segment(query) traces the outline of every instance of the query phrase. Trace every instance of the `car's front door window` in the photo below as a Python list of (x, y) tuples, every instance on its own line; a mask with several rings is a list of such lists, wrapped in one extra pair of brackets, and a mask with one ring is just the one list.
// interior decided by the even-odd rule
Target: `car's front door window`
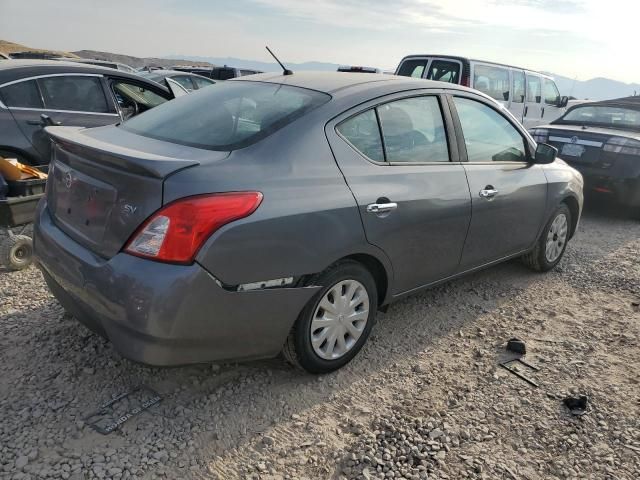
[(492, 108), (478, 101), (462, 97), (454, 97), (455, 106), (461, 124), (469, 162), (510, 161), (523, 162), (527, 160), (527, 151), (523, 137), (515, 127), (502, 115)]
[(123, 118), (126, 119), (137, 114), (166, 102), (169, 99), (147, 88), (133, 82), (119, 81), (114, 81), (112, 87), (116, 101), (122, 113)]

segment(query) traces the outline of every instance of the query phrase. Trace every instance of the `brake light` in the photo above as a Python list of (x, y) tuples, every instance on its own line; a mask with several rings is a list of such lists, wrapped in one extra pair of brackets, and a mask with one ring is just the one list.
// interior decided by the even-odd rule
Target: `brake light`
[(531, 132), (532, 135), (534, 140), (538, 143), (546, 143), (548, 140), (548, 130), (544, 129), (533, 129)]
[(469, 73), (465, 72), (464, 71), (461, 77), (461, 81), (460, 84), (463, 86), (470, 87), (470, 77)]
[(608, 140), (608, 142), (603, 146), (603, 150), (608, 152), (624, 154), (631, 155), (640, 156), (640, 142), (636, 140), (620, 137), (613, 137)]
[(224, 225), (252, 214), (259, 206), (263, 198), (261, 192), (232, 192), (202, 195), (183, 198), (166, 205), (146, 220), (131, 238), (123, 250), (130, 254), (163, 262), (187, 264), (191, 263), (206, 240), (217, 230)]

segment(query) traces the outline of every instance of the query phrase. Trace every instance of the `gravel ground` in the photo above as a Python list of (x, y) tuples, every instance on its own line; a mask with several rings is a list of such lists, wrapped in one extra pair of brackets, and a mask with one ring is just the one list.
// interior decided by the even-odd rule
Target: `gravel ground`
[[(292, 369), (281, 360), (169, 369), (148, 368), (123, 360), (105, 341), (67, 317), (48, 292), (35, 267), (19, 273), (0, 271), (0, 479), (59, 478), (67, 479), (188, 478), (322, 479), (425, 478), (547, 479), (562, 478), (633, 479), (640, 477), (640, 289), (640, 222), (625, 218), (610, 208), (587, 212), (561, 264), (547, 275), (533, 274), (517, 262), (510, 262), (408, 298), (381, 314), (368, 345), (350, 365), (331, 375), (313, 377)], [(162, 394), (162, 401), (136, 416), (107, 436), (90, 429), (82, 419), (112, 396), (142, 383)], [(540, 385), (536, 389), (497, 365), (508, 357), (503, 344), (514, 335), (527, 341), (527, 361), (541, 368), (536, 372), (522, 370)], [(589, 394), (589, 409), (583, 417), (572, 416), (561, 402), (569, 394)], [(123, 402), (120, 414), (133, 407)]]

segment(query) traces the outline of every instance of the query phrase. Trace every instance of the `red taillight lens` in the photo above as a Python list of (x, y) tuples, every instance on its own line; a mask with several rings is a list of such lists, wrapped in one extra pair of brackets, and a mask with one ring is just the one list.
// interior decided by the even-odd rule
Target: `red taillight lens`
[(228, 223), (251, 215), (259, 206), (263, 197), (260, 192), (231, 192), (189, 197), (175, 201), (167, 205), (154, 214), (139, 228), (126, 245), (125, 251), (133, 255), (170, 263), (192, 263), (201, 246), (216, 230)]

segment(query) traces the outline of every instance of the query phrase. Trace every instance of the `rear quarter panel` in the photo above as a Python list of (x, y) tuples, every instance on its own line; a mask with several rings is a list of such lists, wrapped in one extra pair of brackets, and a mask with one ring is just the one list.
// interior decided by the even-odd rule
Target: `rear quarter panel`
[(390, 264), (381, 251), (367, 243), (355, 200), (335, 162), (324, 133), (324, 117), (317, 111), (311, 113), (254, 145), (234, 152), (226, 159), (214, 164), (186, 169), (171, 176), (165, 182), (164, 203), (189, 195), (208, 193), (249, 190), (262, 192), (264, 197), (261, 205), (251, 216), (225, 226), (213, 234), (198, 253), (197, 261), (223, 283), (230, 285), (318, 273), (342, 257), (359, 253), (375, 256), (390, 273)]
[(548, 220), (550, 216), (560, 203), (568, 199), (572, 199), (576, 202), (578, 209), (578, 218), (572, 219), (573, 227), (572, 234), (576, 232), (582, 210), (584, 198), (583, 195), (583, 179), (581, 174), (576, 170), (566, 164), (563, 160), (558, 159), (554, 162), (544, 166), (544, 172), (547, 178), (548, 184), (548, 210), (545, 218)]

